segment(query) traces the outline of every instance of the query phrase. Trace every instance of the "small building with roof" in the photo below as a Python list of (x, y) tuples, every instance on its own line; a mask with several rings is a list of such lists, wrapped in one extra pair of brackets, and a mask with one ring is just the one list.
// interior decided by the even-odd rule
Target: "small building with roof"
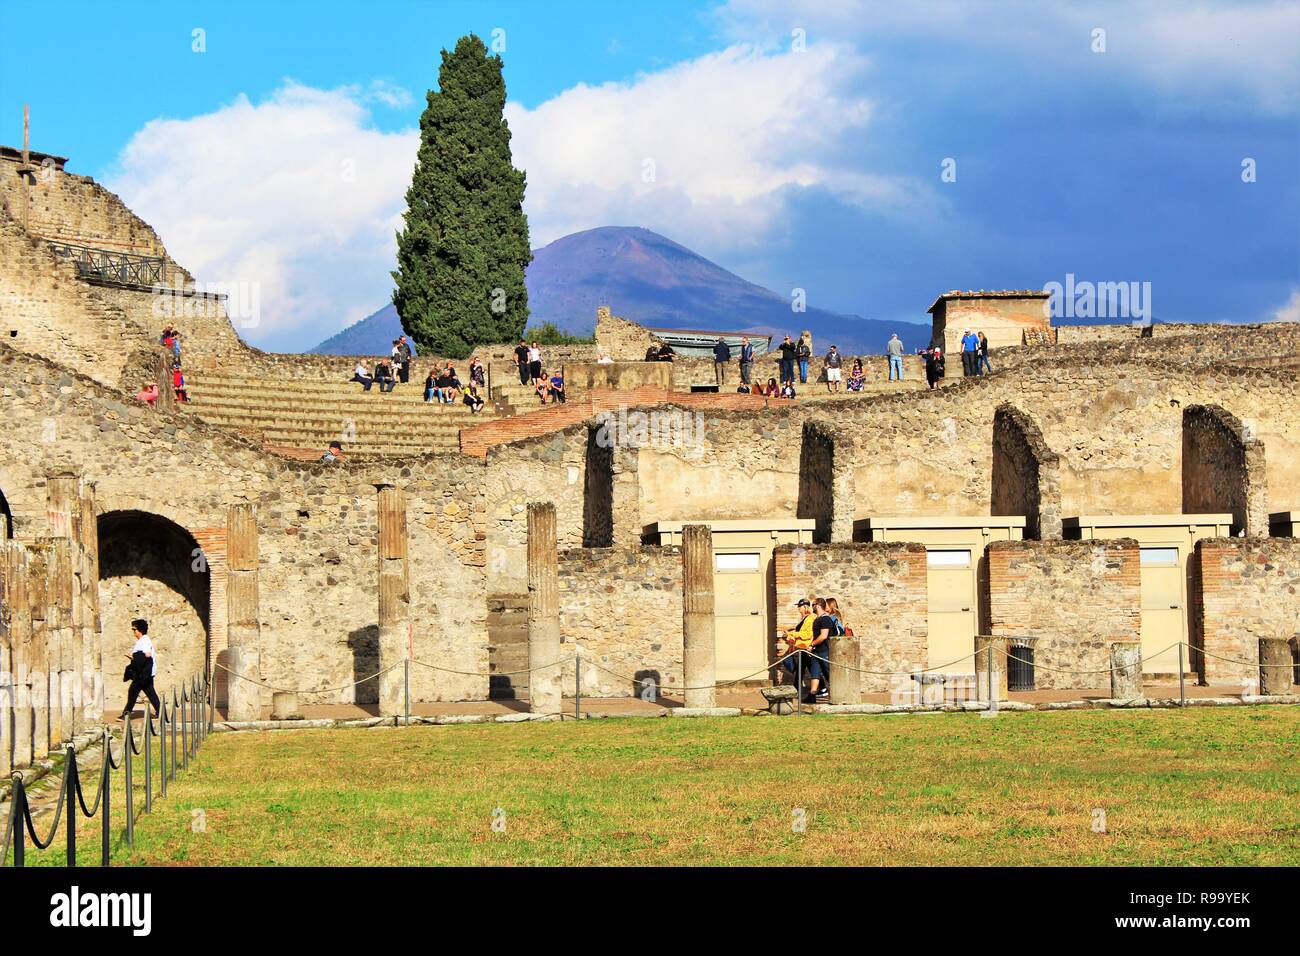
[(961, 338), (967, 329), (974, 332), (983, 331), (991, 347), (1020, 346), (1051, 336), (1049, 305), (1050, 292), (1035, 290), (991, 290), (968, 291), (953, 290), (939, 295), (927, 311), (933, 318), (931, 345), (941, 345), (946, 353), (960, 351)]

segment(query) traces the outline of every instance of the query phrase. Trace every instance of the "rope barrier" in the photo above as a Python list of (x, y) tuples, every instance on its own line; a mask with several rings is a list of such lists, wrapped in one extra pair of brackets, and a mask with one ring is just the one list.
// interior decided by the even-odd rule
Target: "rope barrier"
[(419, 660), (414, 658), (410, 658), (411, 663), (417, 664), (433, 670), (467, 676), (484, 677), (497, 677), (518, 676), (539, 671), (559, 665), (571, 663), (578, 659), (574, 656), (539, 666), (535, 668), (508, 672), (494, 672), (485, 674), (475, 671), (467, 671), (444, 667)]
[(215, 662), (213, 666), (237, 678), (274, 692), (291, 693), (321, 694), (336, 693), (355, 687), (381, 676), (400, 666), (400, 661), (368, 676), (336, 688), (312, 689), (303, 690), (295, 688), (278, 687), (242, 675), (221, 664)]

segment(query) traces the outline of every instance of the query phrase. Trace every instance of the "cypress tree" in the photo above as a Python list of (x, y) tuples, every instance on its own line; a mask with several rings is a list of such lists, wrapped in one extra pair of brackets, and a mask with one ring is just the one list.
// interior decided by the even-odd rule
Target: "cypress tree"
[(517, 341), (525, 329), (528, 313), (524, 271), (531, 258), (527, 220), (522, 210), (526, 174), (512, 166), (509, 129), (503, 114), (506, 94), (500, 55), (490, 55), (481, 38), (471, 34), (460, 39), (451, 53), (443, 49), (438, 91), (430, 90), (420, 124), (421, 142), (411, 184), (406, 195), (405, 227), (397, 233), (397, 271), (391, 272), (396, 286), (392, 298), (403, 327), (421, 353), (464, 359), (479, 344)]

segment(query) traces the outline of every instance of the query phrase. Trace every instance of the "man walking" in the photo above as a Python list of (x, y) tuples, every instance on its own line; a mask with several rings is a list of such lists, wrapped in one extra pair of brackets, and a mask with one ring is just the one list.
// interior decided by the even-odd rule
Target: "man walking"
[(132, 631), (135, 641), (132, 649), (131, 662), (127, 669), (131, 682), (127, 702), (119, 719), (127, 719), (131, 714), (142, 691), (153, 706), (154, 716), (158, 715), (161, 705), (154, 686), (154, 679), (156, 675), (156, 660), (153, 643), (148, 636), (148, 622), (143, 619), (134, 619), (132, 623)]
[(716, 384), (720, 387), (725, 385), (725, 370), (731, 356), (729, 347), (722, 337), (719, 337), (713, 348), (714, 358), (714, 367)]
[(806, 384), (807, 380), (808, 365), (811, 357), (811, 349), (806, 339), (801, 336), (796, 346), (796, 358), (798, 362), (800, 381), (801, 384)]
[(743, 337), (739, 359), (741, 383), (746, 384), (751, 384), (751, 376), (754, 358), (754, 350), (748, 337)]
[(842, 356), (838, 351), (836, 346), (832, 345), (824, 358), (824, 366), (828, 393), (839, 391), (842, 377)]
[(963, 375), (968, 377), (977, 375), (978, 350), (979, 344), (978, 337), (967, 327), (964, 332), (961, 342), (962, 355)]
[(888, 380), (892, 382), (896, 380), (901, 381), (903, 377), (903, 364), (904, 346), (896, 333), (891, 336), (886, 348), (889, 368)]
[(779, 350), (780, 355), (779, 366), (780, 385), (784, 385), (793, 381), (796, 349), (789, 335), (785, 335)]

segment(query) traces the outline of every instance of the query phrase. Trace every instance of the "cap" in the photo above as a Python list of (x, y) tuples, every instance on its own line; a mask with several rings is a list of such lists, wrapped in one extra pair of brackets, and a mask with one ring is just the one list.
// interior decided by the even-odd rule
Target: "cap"
[(799, 599), (795, 604), (796, 607), (803, 606), (811, 606), (811, 602), (806, 599)]

